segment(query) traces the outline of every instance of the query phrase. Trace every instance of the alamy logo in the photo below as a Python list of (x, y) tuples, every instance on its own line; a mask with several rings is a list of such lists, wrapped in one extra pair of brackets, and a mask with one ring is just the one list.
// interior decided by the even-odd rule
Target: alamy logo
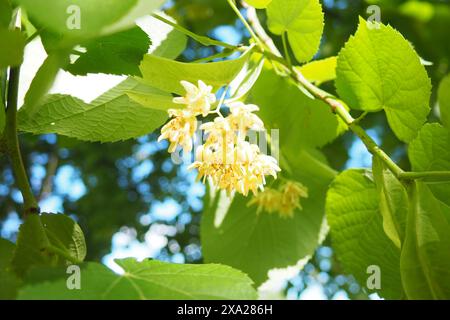
[(371, 274), (370, 275), (367, 279), (366, 285), (368, 289), (373, 290), (377, 290), (381, 289), (381, 270), (379, 266), (375, 265), (371, 265), (367, 267), (367, 274)]
[(71, 265), (67, 267), (66, 273), (70, 276), (67, 278), (66, 285), (69, 290), (80, 290), (81, 288), (81, 271), (79, 266), (75, 265)]
[(69, 30), (80, 30), (81, 28), (81, 10), (79, 6), (75, 5), (70, 5), (69, 7), (68, 5), (66, 12), (69, 16), (66, 21), (66, 25)]
[(366, 13), (370, 15), (367, 20), (367, 25), (369, 29), (378, 29), (380, 28), (381, 20), (381, 8), (377, 5), (371, 5), (367, 8)]

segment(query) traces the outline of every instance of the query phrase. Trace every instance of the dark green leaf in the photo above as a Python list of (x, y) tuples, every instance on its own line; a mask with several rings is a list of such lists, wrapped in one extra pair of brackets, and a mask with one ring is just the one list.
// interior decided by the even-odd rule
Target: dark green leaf
[(12, 16), (12, 8), (9, 0), (0, 0), (0, 29), (7, 29), (9, 26)]
[[(356, 170), (352, 169), (345, 171), (339, 175), (331, 185), (327, 195), (326, 204), (327, 219), (330, 226), (331, 240), (337, 256), (346, 272), (352, 274), (362, 286), (370, 292), (377, 292), (382, 297), (390, 299), (400, 299), (403, 295), (400, 274), (400, 251), (387, 236), (383, 229), (382, 217), (379, 211), (379, 197), (371, 172), (363, 169)], [(371, 290), (366, 286), (369, 275), (368, 271), (370, 266), (378, 266), (380, 271), (380, 288)]]
[(427, 186), (421, 182), (415, 182), (411, 189), (411, 203), (407, 221), (406, 237), (401, 256), (401, 266), (402, 282), (408, 299), (450, 299), (450, 226), (447, 217), (450, 207), (444, 207), (433, 195)]
[(10, 66), (17, 66), (21, 64), (23, 60), (23, 54), (26, 40), (24, 35), (18, 30), (9, 30), (0, 28), (0, 37), (2, 44), (0, 47), (0, 69)]
[(140, 75), (139, 65), (144, 55), (148, 51), (150, 44), (150, 40), (148, 36), (143, 30), (138, 27), (134, 28), (96, 39), (85, 44), (86, 49), (86, 53), (80, 55), (74, 64), (68, 66), (67, 70), (75, 75), (85, 75), (89, 73), (100, 73), (122, 75)]
[(47, 214), (37, 215), (33, 214), (28, 216), (25, 221), (20, 227), (17, 242), (17, 247), (12, 262), (13, 269), (20, 275), (24, 275), (27, 270), (33, 266), (46, 266), (65, 265), (69, 260), (78, 261), (82, 261), (86, 254), (86, 247), (83, 233), (78, 225), (73, 220), (66, 216), (61, 214)]
[(10, 266), (14, 252), (15, 248), (14, 244), (4, 239), (0, 238), (0, 300), (6, 300), (13, 299), (16, 297), (20, 281), (16, 276), (10, 269)]
[(439, 86), (438, 95), (438, 99), (440, 111), (440, 117), (443, 124), (448, 128), (450, 128), (450, 74), (449, 74), (442, 80)]

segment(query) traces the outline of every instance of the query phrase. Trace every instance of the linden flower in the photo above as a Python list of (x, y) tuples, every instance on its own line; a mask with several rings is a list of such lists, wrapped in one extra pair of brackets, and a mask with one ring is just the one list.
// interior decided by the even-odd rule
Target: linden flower
[(256, 115), (251, 112), (259, 111), (259, 107), (253, 104), (245, 104), (239, 101), (237, 102), (233, 102), (228, 105), (229, 106), (231, 115), (228, 117), (233, 128), (241, 132), (246, 133), (249, 129), (259, 131), (264, 130), (264, 124), (262, 120)]
[(280, 203), (280, 207), (279, 209), (280, 213), (292, 217), (293, 213), (296, 208), (303, 209), (300, 202), (300, 198), (308, 198), (308, 189), (300, 183), (290, 181), (285, 184), (281, 187), (282, 197)]
[(233, 143), (236, 138), (234, 130), (232, 128), (228, 118), (216, 117), (213, 122), (208, 122), (201, 125), (200, 129), (204, 131), (204, 133), (208, 135), (205, 145), (208, 145), (220, 143)]
[[(255, 105), (234, 102), (229, 104), (230, 114), (225, 118), (218, 112), (218, 116), (211, 122), (205, 123), (200, 127), (207, 135), (206, 142), (196, 150), (196, 160), (188, 169), (198, 169), (197, 179), (205, 182), (207, 178), (219, 189), (226, 190), (228, 194), (236, 191), (246, 196), (251, 191), (256, 195), (259, 190), (263, 190), (266, 183), (266, 176), (272, 176), (276, 178), (280, 169), (275, 158), (262, 154), (258, 146), (244, 140), (248, 130), (264, 130), (264, 124), (260, 118), (252, 113), (260, 109)], [(205, 117), (211, 113), (211, 105), (216, 102), (216, 97), (212, 92), (212, 87), (199, 80), (198, 86), (186, 81), (180, 82), (186, 91), (185, 96), (172, 99), (175, 103), (187, 105), (184, 109), (179, 110), (169, 109), (169, 115), (173, 118), (161, 129), (161, 135), (158, 140), (168, 139), (170, 143), (169, 152), (174, 152), (178, 145), (182, 146), (185, 153), (192, 151), (192, 138), (197, 127), (196, 116), (201, 115)]]
[(273, 213), (279, 211), (279, 202), (281, 198), (281, 194), (280, 191), (269, 188), (255, 196), (247, 203), (247, 208), (253, 205), (257, 205), (257, 212), (258, 214), (263, 210), (269, 213)]
[(226, 191), (229, 195), (233, 190), (247, 196), (250, 190), (255, 194), (264, 189), (265, 179), (265, 175), (271, 175), (276, 178), (277, 173), (280, 169), (277, 164), (276, 160), (272, 157), (260, 154), (259, 147), (246, 141), (241, 140), (234, 144), (225, 144), (217, 143), (207, 146), (202, 146), (197, 149), (196, 156), (196, 161), (189, 169), (198, 168), (198, 180), (209, 178), (215, 186)]
[(265, 176), (273, 176), (276, 180), (277, 176), (277, 172), (282, 171), (277, 164), (276, 159), (270, 156), (258, 154), (256, 158), (248, 164), (247, 170), (244, 181), (244, 188), (242, 193), (246, 196), (250, 190), (253, 194), (257, 194), (259, 190), (264, 190), (264, 186), (266, 182)]
[(213, 87), (206, 85), (203, 81), (199, 80), (197, 86), (187, 81), (182, 81), (180, 82), (186, 91), (185, 96), (181, 97), (177, 97), (173, 99), (173, 102), (179, 104), (184, 104), (196, 115), (201, 114), (204, 118), (208, 115), (210, 111), (211, 105), (216, 102), (216, 96), (212, 92)]
[(191, 111), (187, 110), (169, 109), (168, 112), (170, 117), (174, 117), (161, 129), (161, 134), (159, 138), (158, 137), (158, 142), (165, 139), (169, 140), (170, 144), (168, 151), (172, 154), (176, 149), (179, 144), (186, 153), (192, 151), (192, 137), (194, 134), (197, 126), (197, 122), (196, 118)]
[(253, 199), (248, 202), (247, 206), (256, 205), (258, 206), (257, 213), (264, 211), (271, 213), (277, 212), (282, 218), (293, 218), (295, 209), (302, 209), (300, 202), (300, 198), (308, 198), (308, 193), (307, 188), (298, 182), (288, 181), (278, 190), (271, 189), (267, 189), (263, 192), (253, 197)]

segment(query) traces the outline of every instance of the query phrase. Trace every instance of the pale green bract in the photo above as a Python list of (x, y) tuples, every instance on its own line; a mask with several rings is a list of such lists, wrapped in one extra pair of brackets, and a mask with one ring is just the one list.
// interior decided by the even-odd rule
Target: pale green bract
[(249, 96), (250, 101), (260, 107), (259, 113), (268, 129), (278, 129), (280, 138), (279, 141), (281, 147), (288, 146), (289, 150), (284, 151), (290, 153), (298, 152), (298, 149), (303, 146), (316, 147), (321, 147), (334, 140), (341, 132), (339, 125), (338, 118), (333, 114), (328, 106), (318, 99), (311, 99), (301, 92), (298, 87), (293, 84), (286, 79), (281, 77), (272, 69), (271, 70), (267, 63), (258, 80), (254, 86)]
[(179, 83), (183, 80), (196, 84), (199, 79), (211, 86), (216, 90), (225, 85), (230, 84), (243, 68), (250, 57), (252, 51), (251, 49), (246, 52), (236, 59), (217, 62), (205, 63), (184, 63), (153, 55), (145, 55), (140, 67), (142, 75), (142, 82), (153, 87), (169, 92), (181, 95), (185, 94), (185, 88)]
[(430, 110), (429, 105), (431, 90), (431, 83), (424, 68), (421, 64), (418, 56), (408, 41), (404, 39), (402, 35), (391, 27), (381, 24), (369, 23), (361, 19), (358, 29), (355, 35), (351, 37), (339, 54), (337, 64), (336, 88), (340, 96), (351, 108), (373, 112), (384, 109), (390, 126), (398, 138), (406, 142), (411, 141), (426, 120)]
[[(67, 275), (64, 269), (35, 269), (28, 278), (27, 285), (19, 293), (19, 299), (55, 299), (116, 300), (129, 299), (151, 300), (174, 299), (178, 300), (195, 299), (256, 299), (256, 292), (252, 285), (252, 281), (243, 273), (227, 266), (211, 264), (196, 265), (167, 263), (154, 260), (146, 260), (139, 262), (133, 258), (115, 261), (125, 272), (121, 275), (116, 274), (103, 265), (91, 262), (81, 265), (81, 290), (67, 290)], [(43, 274), (53, 274), (53, 281), (39, 282)], [(37, 279), (33, 279), (33, 275), (37, 275)], [(55, 280), (55, 274), (59, 276)]]
[(300, 62), (306, 62), (312, 59), (317, 52), (319, 47), (324, 25), (324, 16), (319, 0), (274, 0), (267, 6), (268, 26), (271, 32), (277, 35), (281, 35), (287, 33), (289, 43), (296, 58)]
[(374, 180), (376, 184), (379, 197), (380, 212), (383, 218), (383, 228), (386, 234), (393, 242), (400, 250), (404, 237), (406, 222), (406, 218), (408, 210), (408, 196), (407, 191), (402, 184), (376, 155), (373, 159), (373, 172)]

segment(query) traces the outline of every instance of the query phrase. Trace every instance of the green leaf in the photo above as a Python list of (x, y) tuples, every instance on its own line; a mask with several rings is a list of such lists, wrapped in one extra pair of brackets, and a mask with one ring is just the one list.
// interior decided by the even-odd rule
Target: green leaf
[(15, 299), (20, 284), (20, 280), (16, 276), (10, 269), (10, 265), (14, 252), (15, 248), (14, 244), (4, 239), (0, 238), (0, 300), (6, 300)]
[[(111, 34), (121, 30), (125, 30), (133, 26), (136, 19), (140, 17), (151, 13), (162, 5), (163, 0), (94, 0), (79, 0), (75, 1), (71, 0), (62, 0), (51, 2), (44, 0), (12, 0), (16, 3), (25, 8), (30, 18), (39, 26), (47, 31), (70, 38), (89, 38), (97, 36)], [(104, 10), (99, 10), (99, 8), (104, 8)]]
[(326, 163), (322, 154), (310, 146), (323, 144), (336, 136), (337, 120), (328, 107), (318, 101), (309, 99), (299, 89), (285, 79), (280, 77), (271, 70), (263, 69), (259, 78), (250, 92), (249, 101), (257, 104), (260, 108), (258, 115), (263, 119), (267, 129), (279, 129), (279, 142), (281, 154), (280, 163), (283, 177), (302, 183), (308, 188), (308, 199), (302, 199), (303, 210), (296, 210), (293, 218), (283, 218), (277, 214), (264, 212), (257, 213), (257, 207), (247, 205), (252, 198), (236, 195), (231, 203), (227, 203), (227, 197), (223, 194), (205, 199), (205, 203), (201, 228), (202, 247), (206, 261), (227, 264), (244, 271), (259, 285), (266, 280), (268, 271), (274, 268), (283, 268), (297, 265), (299, 261), (309, 257), (323, 239), (326, 228), (324, 221), (324, 207), (326, 190), (335, 173)]
[(331, 111), (328, 105), (319, 100), (314, 100), (308, 97), (299, 90), (300, 89), (287, 79), (279, 76), (273, 70), (265, 68), (262, 72), (258, 80), (250, 93), (250, 101), (260, 107), (258, 114), (263, 120), (267, 129), (278, 129), (280, 147), (285, 149), (286, 152), (297, 152), (300, 146), (319, 147), (324, 145), (335, 139), (340, 133), (337, 117)]
[(0, 29), (7, 29), (9, 26), (12, 16), (12, 8), (9, 0), (0, 0)]
[(383, 228), (386, 234), (393, 242), (397, 248), (400, 248), (403, 241), (406, 227), (406, 214), (408, 210), (408, 196), (407, 191), (400, 181), (399, 181), (377, 156), (373, 156), (373, 174), (379, 196), (379, 200), (380, 212), (383, 218)]
[(400, 251), (386, 235), (383, 229), (381, 215), (379, 211), (379, 197), (370, 171), (362, 169), (354, 169), (345, 171), (339, 175), (331, 185), (327, 194), (326, 205), (327, 218), (330, 228), (331, 240), (337, 256), (346, 272), (352, 274), (362, 286), (370, 292), (374, 291), (367, 288), (366, 284), (369, 277), (368, 268), (374, 265), (380, 267), (381, 285), (379, 290), (375, 290), (380, 296), (390, 299), (400, 299), (402, 295), (402, 288), (400, 276)]
[[(167, 112), (161, 111), (173, 105), (171, 95), (138, 83), (135, 79), (129, 78), (91, 103), (87, 104), (76, 98), (64, 95), (49, 95), (39, 108), (39, 112), (31, 117), (25, 110), (19, 113), (19, 130), (36, 134), (55, 133), (85, 141), (112, 142), (134, 138), (150, 133), (163, 124), (167, 119)], [(128, 91), (153, 97), (146, 106), (140, 105), (127, 96)]]
[(252, 6), (259, 9), (267, 8), (267, 6), (273, 1), (271, 0), (248, 0), (245, 2)]
[[(416, 139), (411, 142), (408, 149), (408, 153), (413, 171), (450, 171), (450, 132), (439, 124), (435, 123), (433, 124), (426, 124), (420, 131)], [(435, 184), (431, 184), (429, 187), (435, 196), (441, 201), (450, 206), (450, 183), (446, 182), (440, 182)]]
[(18, 30), (9, 30), (0, 28), (0, 37), (2, 44), (0, 47), (0, 69), (5, 68), (9, 66), (13, 67), (18, 66), (22, 63), (23, 59), (23, 54), (26, 40), (24, 35)]
[(277, 35), (281, 35), (287, 33), (289, 42), (295, 56), (299, 62), (306, 62), (312, 59), (318, 50), (324, 26), (324, 16), (319, 0), (273, 0), (267, 8), (268, 22), (268, 26), (271, 32)]
[(12, 300), (16, 298), (18, 291), (19, 287), (21, 283), (20, 279), (12, 272), (7, 270), (1, 269), (0, 270), (0, 300)]
[(438, 93), (438, 101), (440, 110), (440, 114), (441, 122), (448, 128), (450, 128), (450, 74), (443, 79), (442, 80), (439, 86)]
[(86, 255), (86, 247), (83, 233), (79, 226), (70, 218), (62, 214), (47, 214), (37, 215), (33, 214), (28, 216), (25, 221), (20, 227), (17, 242), (17, 247), (12, 260), (12, 266), (16, 273), (23, 276), (28, 269), (33, 266), (46, 266), (63, 265), (70, 261), (82, 261)]
[[(139, 299), (145, 300), (150, 299), (157, 300), (174, 299), (178, 300), (195, 299), (256, 299), (256, 292), (252, 286), (252, 282), (246, 275), (239, 271), (223, 265), (205, 265), (173, 264), (152, 260), (145, 260), (140, 262), (130, 258), (116, 261), (125, 272), (121, 275), (115, 274), (103, 265), (96, 263), (86, 263), (81, 266), (81, 290), (68, 290), (66, 284), (67, 275), (64, 270), (37, 269), (32, 272), (26, 286), (20, 291), (19, 299), (80, 299), (87, 300), (100, 299), (104, 300)], [(33, 278), (44, 279), (43, 274), (52, 275), (54, 281), (45, 281), (33, 280)]]
[(15, 245), (11, 242), (5, 239), (1, 238), (0, 239), (0, 270), (3, 270), (8, 268), (12, 259), (14, 250), (15, 250)]
[(435, 199), (429, 188), (424, 183), (416, 181), (411, 188), (411, 209), (408, 214), (406, 236), (401, 257), (401, 268), (402, 280), (405, 291), (409, 299), (450, 299), (450, 226), (446, 216), (450, 208), (446, 208), (447, 213), (444, 212), (444, 208), (439, 201)]
[(320, 60), (313, 61), (304, 65), (300, 67), (297, 67), (302, 74), (304, 75), (307, 80), (316, 84), (317, 85), (336, 79), (336, 71), (337, 57), (330, 57)]
[(98, 38), (85, 44), (86, 49), (86, 53), (82, 54), (73, 64), (68, 66), (67, 70), (75, 75), (85, 75), (89, 73), (100, 73), (122, 75), (140, 75), (139, 66), (150, 45), (150, 40), (147, 34), (139, 27), (134, 28)]
[(144, 83), (153, 87), (166, 91), (182, 95), (186, 92), (180, 82), (183, 80), (196, 84), (198, 80), (202, 80), (207, 84), (213, 86), (215, 90), (232, 82), (246, 64), (250, 56), (250, 51), (248, 51), (240, 57), (236, 59), (209, 63), (184, 63), (152, 55), (145, 55), (140, 67)]
[(431, 83), (424, 68), (420, 62), (420, 58), (409, 43), (400, 33), (389, 26), (367, 22), (360, 18), (360, 23), (356, 34), (351, 37), (339, 54), (337, 64), (336, 88), (340, 96), (351, 108), (374, 112), (384, 109), (390, 126), (398, 138), (403, 141), (408, 142), (413, 139), (425, 121), (430, 110), (429, 105), (431, 90)]
[(283, 268), (297, 265), (300, 260), (312, 255), (323, 239), (327, 230), (324, 220), (324, 211), (325, 193), (328, 186), (335, 174), (327, 165), (310, 153), (304, 150), (297, 153), (295, 159), (288, 160), (294, 174), (288, 178), (300, 182), (308, 188), (308, 198), (302, 200), (302, 210), (296, 209), (293, 218), (284, 218), (274, 212), (270, 214), (264, 211), (257, 213), (257, 207), (247, 205), (252, 198), (236, 195), (232, 201), (223, 193), (206, 196), (201, 226), (201, 236), (203, 253), (206, 261), (226, 264), (244, 271), (259, 285), (267, 279), (269, 270), (276, 268)]

